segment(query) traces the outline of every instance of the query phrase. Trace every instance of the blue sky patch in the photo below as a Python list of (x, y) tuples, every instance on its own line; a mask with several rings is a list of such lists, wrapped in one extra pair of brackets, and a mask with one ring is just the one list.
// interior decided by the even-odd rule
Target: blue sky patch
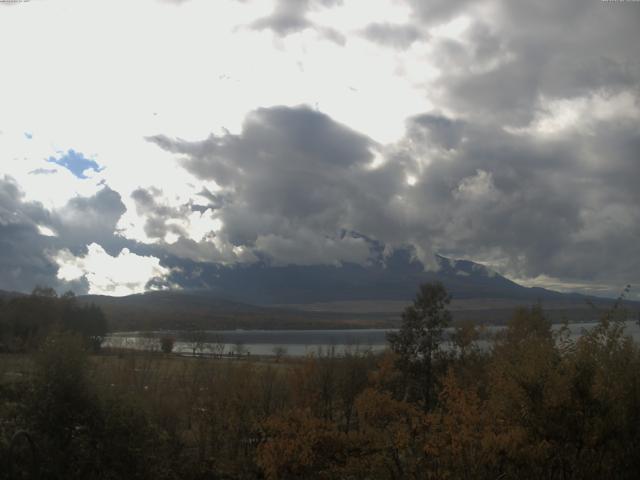
[(59, 158), (49, 157), (48, 162), (57, 164), (66, 168), (74, 174), (77, 178), (84, 179), (89, 178), (83, 173), (88, 169), (98, 172), (102, 170), (102, 169), (98, 163), (91, 159), (87, 159), (81, 152), (77, 152), (70, 148), (66, 153), (60, 152), (61, 156)]

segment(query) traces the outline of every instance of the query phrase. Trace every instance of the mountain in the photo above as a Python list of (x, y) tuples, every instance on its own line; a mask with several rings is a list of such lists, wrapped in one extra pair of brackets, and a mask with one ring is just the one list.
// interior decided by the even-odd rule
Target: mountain
[[(210, 271), (201, 273), (207, 282), (207, 288), (189, 288), (177, 291), (157, 291), (124, 297), (88, 296), (80, 297), (81, 301), (96, 303), (104, 310), (114, 329), (124, 330), (201, 328), (206, 329), (267, 328), (334, 328), (393, 327), (399, 324), (401, 312), (412, 300), (420, 284), (429, 281), (441, 281), (454, 298), (450, 306), (455, 320), (470, 320), (480, 323), (505, 323), (517, 306), (526, 306), (540, 302), (554, 320), (594, 320), (598, 314), (586, 302), (590, 302), (603, 310), (613, 304), (614, 300), (575, 294), (567, 294), (539, 288), (524, 287), (479, 264), (469, 261), (437, 257), (438, 271), (428, 271), (407, 252), (398, 252), (382, 262), (374, 262), (365, 266), (350, 264), (339, 266), (289, 266), (275, 267), (260, 263), (233, 267), (212, 266)], [(640, 310), (640, 302), (625, 302), (634, 310)]]
[[(419, 285), (429, 281), (441, 281), (455, 299), (490, 298), (519, 299), (531, 302), (539, 300), (574, 301), (588, 298), (577, 294), (565, 294), (544, 289), (524, 287), (502, 276), (482, 265), (466, 260), (453, 260), (438, 255), (436, 259), (440, 268), (436, 271), (425, 271), (424, 266), (406, 251), (397, 251), (392, 255), (365, 265), (356, 264), (303, 266), (296, 265), (275, 267), (260, 263), (228, 267), (215, 266), (203, 275), (208, 290), (218, 297), (252, 304), (273, 305), (320, 303), (343, 301), (384, 300), (407, 301), (412, 299)], [(178, 279), (179, 284), (188, 284), (187, 279)]]
[[(517, 306), (526, 306), (540, 302), (553, 320), (594, 320), (599, 315), (587, 302), (599, 309), (609, 308), (615, 300), (524, 287), (479, 264), (465, 260), (454, 260), (440, 256), (436, 258), (439, 268), (435, 271), (428, 271), (406, 251), (399, 251), (388, 257), (381, 257), (367, 265), (346, 264), (341, 266), (270, 266), (265, 263), (231, 266), (211, 265), (197, 275), (201, 283), (189, 284), (189, 278), (174, 278), (177, 283), (186, 286), (182, 290), (156, 291), (122, 297), (86, 295), (77, 298), (82, 303), (94, 303), (102, 308), (113, 330), (198, 329), (254, 329), (394, 327), (399, 324), (401, 312), (412, 300), (420, 284), (429, 281), (441, 281), (453, 297), (450, 307), (455, 320), (470, 320), (480, 323), (504, 324)], [(640, 302), (625, 302), (625, 307), (640, 312)], [(0, 291), (0, 299), (6, 299), (24, 294)]]

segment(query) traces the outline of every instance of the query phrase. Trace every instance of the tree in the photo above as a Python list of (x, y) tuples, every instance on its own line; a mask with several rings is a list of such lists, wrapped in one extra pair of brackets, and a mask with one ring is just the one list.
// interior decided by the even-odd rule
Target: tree
[(62, 311), (61, 320), (61, 326), (63, 330), (79, 333), (85, 340), (94, 352), (98, 352), (100, 349), (108, 330), (107, 320), (102, 310), (93, 303), (86, 305), (79, 305), (73, 292), (66, 292), (60, 299)]
[(167, 354), (171, 353), (174, 347), (175, 341), (175, 339), (171, 336), (164, 336), (160, 338), (160, 343), (161, 349), (163, 353)]
[(192, 330), (189, 330), (187, 334), (187, 340), (192, 350), (192, 355), (195, 357), (202, 354), (205, 347), (207, 338), (206, 333), (202, 330), (196, 329), (194, 325)]
[(101, 347), (108, 330), (107, 320), (103, 312), (99, 307), (92, 303), (88, 306), (84, 307), (83, 310), (85, 321), (84, 327), (78, 331), (87, 339), (94, 352), (99, 351)]
[(33, 297), (50, 298), (58, 298), (57, 292), (52, 288), (50, 287), (46, 287), (38, 285), (33, 290), (31, 294)]
[(421, 285), (412, 305), (406, 308), (402, 315), (402, 324), (399, 331), (388, 334), (387, 338), (391, 348), (397, 355), (397, 366), (405, 378), (405, 399), (422, 402), (425, 411), (430, 407), (434, 399), (433, 391), (435, 375), (434, 370), (434, 356), (437, 352), (442, 339), (443, 331), (449, 324), (451, 320), (451, 314), (446, 308), (451, 298), (444, 287), (439, 281)]

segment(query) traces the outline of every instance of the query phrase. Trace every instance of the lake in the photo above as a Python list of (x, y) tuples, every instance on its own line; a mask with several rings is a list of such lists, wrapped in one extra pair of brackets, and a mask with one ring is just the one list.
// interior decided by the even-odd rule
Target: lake
[[(173, 352), (192, 356), (195, 347), (197, 353), (227, 355), (233, 352), (237, 354), (267, 356), (274, 355), (278, 349), (281, 354), (297, 357), (334, 351), (336, 355), (343, 355), (348, 352), (368, 351), (377, 352), (383, 351), (387, 347), (386, 336), (392, 329), (350, 329), (346, 330), (232, 330), (208, 331), (195, 333), (182, 331), (162, 332), (118, 332), (108, 336), (104, 343), (105, 347), (152, 351), (160, 351), (159, 338), (169, 335), (176, 339)], [(596, 325), (596, 322), (573, 323), (568, 325), (571, 337), (575, 339)], [(478, 342), (481, 348), (489, 348), (491, 336), (503, 328), (499, 326), (487, 326), (485, 330), (485, 338)], [(636, 342), (640, 342), (640, 327), (635, 321), (627, 321), (625, 325), (625, 332), (633, 337)], [(554, 325), (553, 329), (559, 329), (561, 325)]]

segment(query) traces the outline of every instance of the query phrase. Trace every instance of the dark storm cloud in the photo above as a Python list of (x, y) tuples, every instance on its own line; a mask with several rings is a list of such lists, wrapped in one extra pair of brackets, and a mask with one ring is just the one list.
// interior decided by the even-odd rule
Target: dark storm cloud
[[(455, 136), (465, 138), (454, 151), (443, 147), (432, 159), (412, 193), (409, 204), (431, 204), (441, 212), (426, 219), (436, 228), (432, 236), (441, 251), (460, 256), (501, 259), (509, 273), (528, 278), (542, 274), (585, 281), (626, 283), (640, 280), (636, 259), (640, 257), (640, 245), (633, 239), (640, 238), (640, 196), (633, 179), (640, 178), (640, 159), (638, 155), (640, 132), (637, 122), (620, 120), (615, 123), (596, 121), (589, 135), (570, 128), (565, 134), (550, 138), (513, 134), (489, 126), (459, 123)], [(419, 139), (441, 138), (445, 120), (424, 122), (425, 116), (412, 120), (409, 131)], [(450, 137), (450, 129), (446, 128), (444, 137)]]
[[(26, 201), (19, 185), (10, 177), (0, 178), (0, 289), (29, 292), (37, 285), (51, 286), (60, 291), (71, 289), (78, 293), (84, 293), (89, 290), (86, 279), (70, 282), (57, 279), (58, 266), (54, 258), (59, 251), (65, 249), (76, 255), (86, 254), (88, 245), (94, 242), (99, 244), (112, 255), (117, 255), (123, 247), (140, 250), (135, 243), (115, 235), (117, 222), (125, 210), (119, 194), (108, 187), (104, 187), (93, 196), (72, 198), (64, 207), (50, 211), (38, 202)], [(54, 235), (41, 234), (41, 227), (50, 230)]]
[[(526, 125), (539, 109), (541, 99), (569, 98), (588, 95), (594, 91), (601, 90), (611, 93), (630, 89), (637, 90), (640, 76), (640, 59), (636, 52), (638, 41), (637, 27), (640, 23), (640, 10), (637, 5), (572, 0), (564, 2), (487, 1), (473, 4), (477, 6), (492, 6), (492, 16), (473, 16), (470, 26), (457, 38), (439, 41), (433, 60), (442, 67), (444, 72), (438, 84), (449, 107), (468, 117), (473, 116), (486, 120), (515, 125)], [(466, 13), (458, 3), (448, 2), (447, 13), (451, 17)], [(419, 13), (429, 9), (430, 2), (418, 2), (414, 6)]]
[[(368, 253), (366, 242), (359, 239), (339, 238), (336, 233), (343, 229), (353, 230), (351, 223), (367, 211), (384, 202), (397, 191), (397, 184), (402, 182), (402, 172), (394, 168), (370, 169), (374, 149), (380, 147), (371, 140), (335, 122), (325, 115), (305, 107), (292, 108), (276, 107), (256, 110), (246, 118), (241, 135), (212, 136), (201, 142), (189, 142), (158, 136), (148, 139), (165, 149), (180, 155), (182, 164), (195, 175), (203, 179), (213, 180), (222, 187), (228, 201), (219, 211), (224, 227), (222, 234), (232, 245), (254, 248), (267, 252), (278, 260), (287, 261), (289, 251), (294, 262), (334, 262), (348, 259), (365, 261)], [(372, 224), (376, 221), (365, 213), (366, 221)]]
[(29, 292), (37, 285), (43, 285), (60, 287), (60, 283), (56, 277), (58, 266), (44, 253), (44, 249), (51, 243), (47, 238), (39, 235), (37, 230), (33, 225), (12, 223), (13, 224), (0, 224), (0, 272), (0, 289), (4, 290)]
[(48, 223), (49, 216), (47, 211), (43, 208), (41, 204), (33, 202), (23, 202), (24, 196), (19, 187), (11, 177), (5, 176), (0, 179), (0, 224), (4, 226), (11, 225), (29, 225), (34, 226), (39, 222)]
[(49, 212), (40, 203), (24, 201), (24, 196), (19, 187), (10, 177), (0, 178), (0, 289), (29, 292), (37, 285), (52, 286), (59, 289), (77, 288), (86, 290), (86, 285), (68, 283), (59, 281), (56, 277), (58, 266), (53, 262), (48, 254), (48, 250), (53, 248), (56, 242), (55, 238), (44, 236), (39, 233), (38, 226), (46, 226), (52, 224)]
[[(524, 277), (544, 274), (572, 280), (622, 285), (630, 281), (640, 282), (638, 274), (639, 198), (635, 184), (640, 175), (638, 115), (640, 76), (640, 58), (636, 52), (639, 40), (640, 10), (636, 4), (573, 1), (544, 3), (517, 1), (446, 2), (442, 1), (410, 1), (416, 21), (428, 30), (464, 15), (469, 23), (457, 37), (430, 37), (433, 54), (428, 60), (442, 72), (427, 94), (456, 118), (436, 113), (423, 114), (408, 121), (406, 138), (389, 158), (404, 157), (408, 172), (416, 177), (416, 186), (400, 193), (408, 206), (398, 216), (407, 240), (458, 256), (500, 261), (508, 273)], [(557, 126), (558, 132), (545, 136), (536, 133), (535, 122), (552, 112), (553, 102), (566, 101), (568, 111), (581, 107), (570, 102), (613, 101), (623, 93), (627, 95), (605, 119), (589, 109), (581, 110), (570, 125)], [(411, 171), (411, 159), (422, 159), (419, 176)]]
[(372, 23), (365, 28), (363, 32), (364, 36), (368, 39), (379, 44), (400, 49), (408, 47), (422, 37), (419, 29), (412, 25), (406, 25), (386, 23)]
[(119, 250), (120, 239), (114, 237), (118, 221), (126, 209), (119, 194), (105, 185), (101, 190), (91, 197), (74, 197), (63, 207), (51, 214), (52, 219), (51, 226), (58, 235), (61, 243), (75, 253), (85, 250), (86, 246), (94, 242), (101, 244), (108, 251)]
[(382, 148), (373, 141), (306, 107), (259, 109), (248, 116), (240, 135), (211, 136), (202, 142), (189, 142), (158, 136), (148, 140), (178, 155), (183, 166), (199, 178), (217, 181), (228, 200), (218, 210), (224, 226), (219, 235), (233, 245), (245, 247), (280, 264), (325, 264), (345, 262), (367, 263), (370, 244), (357, 236), (343, 236), (344, 231), (358, 232), (391, 248), (411, 246), (428, 266), (435, 252), (499, 263), (503, 272), (518, 277), (552, 276), (578, 282), (621, 284), (640, 280), (636, 259), (640, 257), (640, 211), (640, 196), (634, 182), (640, 177), (639, 126), (631, 119), (609, 122), (592, 118), (589, 131), (575, 127), (549, 138), (530, 133), (510, 133), (495, 125), (450, 118), (436, 112), (420, 115), (408, 120), (406, 139), (383, 150), (384, 162), (375, 166), (373, 150)]
[(456, 148), (461, 141), (464, 128), (464, 122), (453, 120), (441, 115), (429, 114), (424, 114), (412, 118), (408, 123), (408, 137), (420, 144), (432, 144), (448, 150)]

